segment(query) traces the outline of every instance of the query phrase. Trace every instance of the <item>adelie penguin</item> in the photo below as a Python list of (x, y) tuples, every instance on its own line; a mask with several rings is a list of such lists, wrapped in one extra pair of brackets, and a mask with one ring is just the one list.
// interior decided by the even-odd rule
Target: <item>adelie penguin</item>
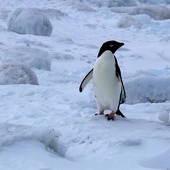
[(126, 95), (124, 86), (121, 74), (121, 71), (119, 67), (118, 62), (114, 54), (117, 50), (118, 49), (124, 45), (124, 43), (122, 43), (115, 41), (106, 41), (101, 47), (99, 51), (98, 56), (93, 69), (88, 73), (82, 81), (79, 88), (79, 91), (82, 92), (90, 80), (93, 79), (93, 87), (96, 100), (98, 107), (99, 113), (97, 114), (102, 115), (104, 115), (104, 110), (107, 110), (106, 109), (111, 111), (111, 113), (105, 116), (108, 116), (108, 120), (114, 120), (116, 114), (120, 116), (125, 117), (122, 113), (119, 108), (120, 104), (124, 103), (126, 98)]

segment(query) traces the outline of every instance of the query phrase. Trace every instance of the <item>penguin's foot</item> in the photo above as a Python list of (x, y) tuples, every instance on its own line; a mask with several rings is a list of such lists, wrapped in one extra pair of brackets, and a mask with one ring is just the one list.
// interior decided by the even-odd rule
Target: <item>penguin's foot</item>
[(115, 112), (112, 112), (109, 114), (104, 115), (108, 118), (108, 121), (111, 120), (115, 121), (114, 120), (115, 116)]
[(123, 113), (118, 109), (116, 113), (116, 115), (121, 116), (121, 117), (126, 118), (125, 114), (124, 116)]
[(97, 115), (104, 115), (104, 112), (102, 110), (101, 112), (94, 114)]

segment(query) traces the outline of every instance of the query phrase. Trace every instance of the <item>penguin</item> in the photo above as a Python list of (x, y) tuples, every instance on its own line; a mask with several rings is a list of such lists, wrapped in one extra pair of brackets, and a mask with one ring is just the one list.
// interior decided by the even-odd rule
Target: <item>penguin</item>
[(118, 49), (124, 45), (124, 43), (119, 42), (115, 41), (110, 41), (104, 42), (100, 49), (98, 53), (97, 59), (95, 63), (94, 68), (89, 71), (82, 81), (79, 87), (79, 91), (82, 92), (91, 79), (93, 80), (93, 88), (95, 97), (99, 112), (99, 113), (95, 115), (103, 115), (106, 109), (111, 111), (110, 114), (105, 115), (106, 116), (108, 117), (108, 120), (113, 120), (115, 119), (115, 115), (122, 116), (124, 119), (125, 117), (123, 114), (120, 110), (120, 104), (124, 103), (126, 99), (126, 94), (125, 89), (122, 78), (121, 73), (120, 66), (119, 68), (118, 62), (114, 54)]

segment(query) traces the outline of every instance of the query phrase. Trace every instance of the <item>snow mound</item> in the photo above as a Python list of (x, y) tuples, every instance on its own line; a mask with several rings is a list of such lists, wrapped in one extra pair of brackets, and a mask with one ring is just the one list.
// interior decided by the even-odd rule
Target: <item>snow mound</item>
[(48, 53), (44, 50), (34, 48), (18, 46), (15, 46), (15, 47), (7, 49), (5, 49), (1, 50), (0, 56), (0, 60), (9, 59), (15, 60), (20, 62), (26, 65), (26, 66), (35, 68), (39, 69), (46, 70), (50, 71), (51, 63), (50, 59), (48, 57)]
[(1, 85), (14, 84), (28, 84), (37, 85), (39, 84), (37, 78), (36, 74), (28, 67), (23, 64), (22, 63), (10, 60), (0, 61), (0, 83)]
[(150, 76), (145, 76), (147, 77), (140, 77), (125, 83), (126, 92), (127, 98), (126, 103), (130, 104), (141, 103), (147, 103), (145, 102), (156, 103), (161, 102), (170, 101), (170, 85), (169, 87), (170, 81), (170, 77), (168, 78), (158, 78)]
[[(56, 130), (48, 128), (42, 127), (41, 128), (29, 126), (19, 125), (2, 123), (0, 125), (0, 139), (1, 137), (0, 144), (0, 149), (7, 147), (13, 144), (15, 144), (15, 142), (32, 140), (38, 141), (44, 144), (47, 150), (52, 150), (56, 152), (59, 152), (57, 151), (62, 149), (58, 147), (61, 146), (61, 145), (59, 141), (59, 136), (61, 136), (60, 132), (57, 132)], [(59, 153), (58, 153), (59, 155), (61, 154)]]
[(164, 113), (161, 113), (158, 118), (159, 118), (159, 120), (163, 122), (167, 125), (170, 125), (170, 113), (166, 113), (168, 112)]
[(122, 17), (121, 17), (117, 23), (117, 26), (120, 28), (127, 28), (133, 26), (137, 28), (141, 28), (142, 26), (142, 24), (137, 20), (131, 16), (130, 15), (126, 15)]
[(33, 9), (23, 9), (19, 8), (17, 9), (9, 15), (7, 26), (8, 30), (18, 33), (23, 34), (30, 34), (42, 36), (50, 36), (52, 32), (52, 25), (50, 21), (45, 15), (41, 13), (37, 10)]

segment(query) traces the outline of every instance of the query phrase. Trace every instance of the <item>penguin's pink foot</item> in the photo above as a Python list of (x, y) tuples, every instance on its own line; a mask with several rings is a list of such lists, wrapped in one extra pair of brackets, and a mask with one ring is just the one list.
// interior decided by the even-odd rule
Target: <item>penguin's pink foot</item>
[(101, 112), (94, 114), (97, 115), (104, 115), (104, 112), (102, 110)]
[(109, 114), (104, 115), (108, 118), (108, 121), (111, 120), (115, 121), (114, 120), (115, 116), (115, 112), (112, 112)]

